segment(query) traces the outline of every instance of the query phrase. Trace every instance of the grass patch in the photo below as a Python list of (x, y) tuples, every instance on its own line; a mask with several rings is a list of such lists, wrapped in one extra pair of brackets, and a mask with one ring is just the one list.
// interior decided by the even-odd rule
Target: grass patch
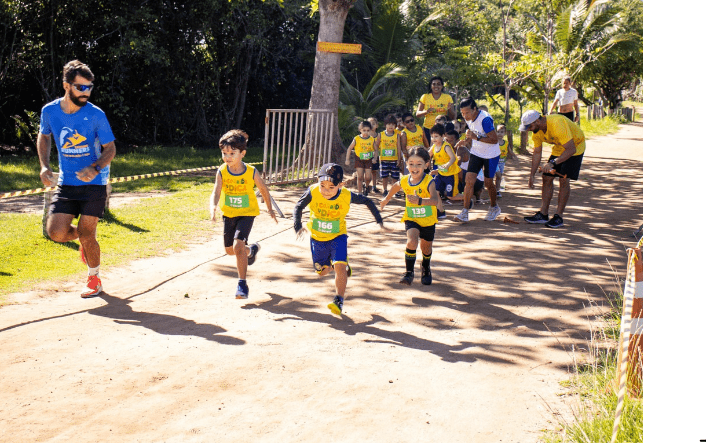
[[(189, 243), (212, 234), (214, 227), (209, 220), (208, 201), (213, 186), (209, 183), (194, 184), (174, 195), (145, 199), (135, 204), (111, 210), (99, 224), (97, 236), (104, 252), (101, 259), (103, 267), (121, 265), (135, 259), (164, 254), (185, 248)], [(9, 293), (27, 289), (44, 281), (65, 279), (78, 274), (84, 275), (86, 270), (78, 256), (78, 241), (61, 244), (45, 239), (42, 234), (41, 215), (13, 214), (0, 214), (0, 223), (3, 227), (0, 237), (0, 254), (4, 259), (0, 266), (0, 298)]]
[[(564, 420), (559, 429), (545, 433), (542, 439), (545, 443), (610, 443), (612, 436), (617, 400), (618, 381), (617, 372), (618, 363), (617, 348), (620, 332), (620, 323), (622, 312), (622, 291), (606, 293), (609, 306), (608, 312), (602, 313), (597, 317), (598, 328), (593, 330), (589, 350), (588, 363), (575, 364), (573, 377), (561, 384), (569, 390), (576, 402), (572, 408), (573, 416), (571, 422)], [(636, 398), (625, 398), (617, 442), (626, 443), (643, 442), (643, 399), (641, 394)]]

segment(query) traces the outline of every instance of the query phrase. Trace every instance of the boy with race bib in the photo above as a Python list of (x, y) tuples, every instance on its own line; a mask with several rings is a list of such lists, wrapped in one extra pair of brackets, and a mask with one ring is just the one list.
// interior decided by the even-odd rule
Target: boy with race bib
[(402, 153), (400, 147), (399, 135), (396, 130), (397, 122), (394, 114), (390, 114), (384, 120), (385, 126), (385, 130), (379, 134), (375, 143), (375, 150), (380, 153), (380, 175), (383, 185), (383, 197), (387, 196), (388, 184), (388, 177), (390, 177), (395, 181), (399, 180), (402, 163)]
[(276, 216), (271, 205), (271, 200), (268, 188), (262, 179), (256, 168), (242, 161), (246, 154), (248, 136), (243, 130), (230, 130), (220, 138), (219, 144), (224, 162), (217, 171), (214, 189), (211, 196), (210, 212), (211, 220), (215, 222), (216, 208), (220, 208), (223, 214), (224, 226), (224, 245), (226, 254), (236, 256), (239, 280), (235, 299), (248, 299), (249, 289), (246, 281), (247, 267), (253, 264), (260, 247), (257, 243), (247, 247), (248, 238), (253, 225), (254, 219), (260, 212), (259, 206), (254, 190), (256, 185), (267, 205), (269, 215), (277, 222)]
[[(382, 230), (392, 231), (384, 226), (382, 218), (374, 203), (366, 197), (357, 193), (353, 193), (343, 186), (343, 169), (339, 164), (329, 163), (322, 166), (318, 174), (319, 182), (311, 186), (295, 205), (294, 212), (294, 229), (298, 238), (304, 236), (308, 230), (311, 235), (311, 249), (314, 269), (321, 276), (327, 276), (333, 268), (335, 275), (336, 296), (328, 306), (332, 313), (341, 316), (348, 276), (352, 274), (348, 261), (346, 216), (350, 209), (351, 204), (363, 204), (367, 206)], [(307, 206), (311, 209), (307, 228), (303, 227), (301, 222), (303, 209)]]
[(421, 267), (421, 283), (429, 286), (432, 282), (430, 264), (435, 228), (437, 222), (436, 205), (440, 200), (432, 176), (425, 172), (430, 165), (430, 154), (424, 146), (415, 146), (410, 148), (407, 163), (409, 174), (401, 177), (400, 181), (393, 185), (388, 195), (380, 203), (381, 211), (398, 190), (402, 189), (406, 196), (406, 205), (404, 214), (401, 221), (405, 223), (407, 238), (405, 257), (406, 271), (399, 283), (410, 285), (414, 278), (414, 270), (417, 246), (420, 245), (423, 256)]
[[(377, 160), (378, 154), (374, 149), (375, 139), (372, 135), (373, 130), (372, 125), (369, 121), (365, 120), (359, 124), (360, 135), (354, 137), (347, 151), (345, 165), (350, 166), (350, 155), (353, 150), (355, 154), (355, 167), (357, 175), (357, 192), (367, 196), (370, 190), (369, 184), (372, 179), (372, 165), (374, 160)], [(363, 179), (367, 186), (363, 189)]]

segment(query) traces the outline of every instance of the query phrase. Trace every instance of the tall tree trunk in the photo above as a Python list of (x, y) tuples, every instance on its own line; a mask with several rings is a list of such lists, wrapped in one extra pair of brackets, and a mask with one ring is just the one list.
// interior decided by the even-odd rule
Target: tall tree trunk
[[(334, 111), (334, 135), (332, 139), (332, 159), (342, 165), (345, 154), (345, 150), (341, 142), (340, 134), (338, 130), (338, 119), (337, 115), (339, 99), (341, 54), (316, 51), (315, 62), (309, 109), (325, 109)], [(349, 9), (356, 2), (351, 0), (319, 0), (320, 23), (318, 37), (318, 41), (325, 42), (341, 43), (346, 19)]]

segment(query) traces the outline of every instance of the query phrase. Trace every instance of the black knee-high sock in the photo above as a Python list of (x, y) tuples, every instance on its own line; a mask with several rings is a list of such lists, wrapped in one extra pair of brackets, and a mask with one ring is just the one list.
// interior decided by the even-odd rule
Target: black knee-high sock
[(428, 270), (430, 267), (431, 253), (428, 255), (423, 255), (422, 265), (423, 269)]
[(407, 272), (412, 272), (414, 271), (414, 267), (416, 260), (416, 250), (413, 250), (406, 248), (405, 254), (405, 258), (406, 268)]

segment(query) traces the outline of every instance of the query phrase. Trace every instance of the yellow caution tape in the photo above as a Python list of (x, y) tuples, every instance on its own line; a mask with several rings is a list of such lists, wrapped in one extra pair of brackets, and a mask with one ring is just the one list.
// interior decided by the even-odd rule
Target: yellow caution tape
[[(118, 183), (153, 177), (175, 175), (183, 173), (192, 172), (204, 171), (216, 169), (220, 167), (221, 166), (213, 166), (180, 170), (171, 171), (137, 175), (125, 177), (118, 177), (109, 179), (109, 183)], [(0, 199), (48, 192), (56, 190), (59, 186), (54, 186), (50, 187), (38, 188), (32, 190), (14, 191), (5, 193), (0, 195)], [(261, 162), (257, 163), (247, 163), (250, 164), (261, 164)]]

